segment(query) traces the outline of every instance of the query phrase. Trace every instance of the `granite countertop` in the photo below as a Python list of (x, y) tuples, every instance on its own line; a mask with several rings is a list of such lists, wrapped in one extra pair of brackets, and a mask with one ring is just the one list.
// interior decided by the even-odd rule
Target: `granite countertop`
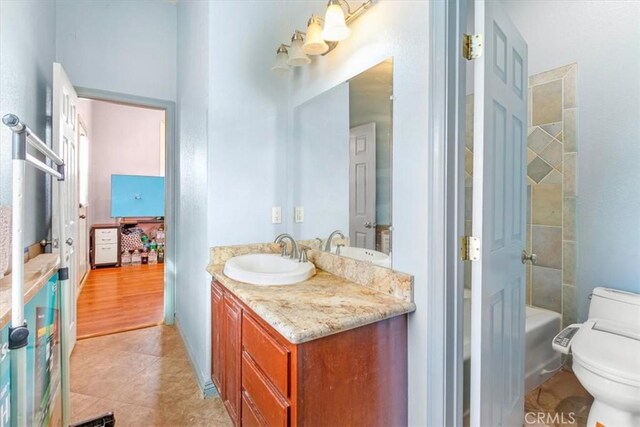
[(316, 268), (317, 274), (304, 282), (295, 285), (277, 286), (258, 286), (236, 281), (223, 274), (224, 264), (210, 264), (207, 271), (219, 282), (291, 343), (298, 344), (414, 311), (416, 307), (414, 303), (361, 285)]
[[(24, 279), (25, 277), (24, 290), (25, 296), (24, 298), (25, 304), (30, 301), (57, 271), (59, 264), (59, 258), (58, 254), (41, 254), (30, 260), (24, 266)], [(10, 322), (11, 316), (11, 274), (0, 279), (0, 328), (2, 328)]]

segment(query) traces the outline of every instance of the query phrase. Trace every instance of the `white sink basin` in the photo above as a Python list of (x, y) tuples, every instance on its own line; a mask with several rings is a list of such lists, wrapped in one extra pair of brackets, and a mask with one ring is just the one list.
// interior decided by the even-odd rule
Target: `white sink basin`
[(391, 260), (389, 255), (383, 253), (378, 251), (367, 249), (355, 247), (341, 247), (339, 255), (362, 261), (370, 262), (370, 263), (387, 268), (391, 268)]
[(230, 278), (238, 281), (258, 285), (286, 285), (295, 284), (306, 280), (316, 274), (314, 263), (306, 262), (301, 263), (295, 260), (275, 254), (248, 254), (234, 257), (230, 259), (225, 263), (224, 270), (224, 274)]

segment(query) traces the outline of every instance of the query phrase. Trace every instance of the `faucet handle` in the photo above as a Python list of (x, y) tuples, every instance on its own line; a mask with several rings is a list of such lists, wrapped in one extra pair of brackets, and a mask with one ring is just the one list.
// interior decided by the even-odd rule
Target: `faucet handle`
[(341, 251), (341, 248), (345, 246), (344, 244), (340, 243), (341, 244), (337, 244), (336, 249), (335, 255), (336, 253), (336, 255), (340, 255)]
[(311, 248), (307, 247), (303, 247), (299, 249), (300, 253), (299, 260), (300, 263), (304, 262), (308, 262), (308, 258), (307, 251)]

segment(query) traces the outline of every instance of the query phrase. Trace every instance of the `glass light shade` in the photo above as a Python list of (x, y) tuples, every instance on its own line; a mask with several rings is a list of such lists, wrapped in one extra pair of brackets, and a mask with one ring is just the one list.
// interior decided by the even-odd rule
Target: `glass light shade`
[(331, 3), (326, 10), (324, 28), (322, 34), (322, 39), (329, 41), (342, 41), (348, 38), (351, 32), (351, 31), (347, 26), (345, 20), (344, 12), (342, 8), (339, 4)]
[(273, 71), (283, 72), (290, 71), (290, 67), (287, 63), (288, 59), (288, 55), (286, 50), (282, 51), (277, 52), (276, 62), (274, 66), (272, 68)]
[(312, 17), (309, 22), (306, 33), (306, 37), (305, 41), (303, 45), (303, 51), (308, 55), (320, 55), (328, 51), (329, 47), (322, 37), (322, 28), (319, 21), (316, 17)]
[(303, 44), (302, 38), (297, 38), (292, 41), (291, 46), (289, 50), (289, 57), (287, 63), (290, 66), (294, 66), (296, 67), (306, 65), (310, 63), (311, 59), (304, 53), (302, 48)]

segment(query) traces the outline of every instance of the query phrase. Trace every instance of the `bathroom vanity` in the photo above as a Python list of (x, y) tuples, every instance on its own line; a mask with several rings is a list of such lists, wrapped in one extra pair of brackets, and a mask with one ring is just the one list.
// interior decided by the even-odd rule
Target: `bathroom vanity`
[[(295, 285), (275, 286), (256, 286), (234, 280), (223, 274), (223, 263), (212, 261), (208, 269), (213, 278), (211, 285), (212, 323), (212, 378), (235, 425), (242, 426), (351, 425), (407, 425), (407, 313), (416, 309), (412, 301), (400, 297), (403, 280), (408, 279), (411, 287), (411, 276), (374, 266), (374, 273), (365, 273), (370, 278), (379, 277), (387, 289), (384, 293), (323, 270), (339, 256), (314, 251), (311, 257), (319, 268), (316, 275)], [(346, 265), (352, 263), (362, 276), (363, 271), (360, 261), (341, 259), (343, 277), (354, 271)]]

